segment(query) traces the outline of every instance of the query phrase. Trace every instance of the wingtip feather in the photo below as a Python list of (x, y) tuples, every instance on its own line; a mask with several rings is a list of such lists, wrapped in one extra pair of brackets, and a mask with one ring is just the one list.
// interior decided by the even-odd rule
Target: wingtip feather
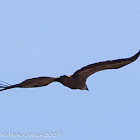
[(130, 58), (133, 62), (134, 61), (138, 58), (140, 54), (140, 49), (139, 52), (135, 54), (135, 55)]
[(9, 89), (18, 87), (18, 85), (13, 85), (5, 87), (0, 87), (3, 89), (0, 89), (0, 91), (6, 90)]

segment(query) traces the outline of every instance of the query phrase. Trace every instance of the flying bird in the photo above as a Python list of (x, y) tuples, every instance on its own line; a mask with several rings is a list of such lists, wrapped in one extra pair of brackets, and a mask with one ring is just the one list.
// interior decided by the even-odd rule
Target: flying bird
[(7, 84), (9, 83), (3, 82), (6, 84), (0, 84), (0, 91), (1, 91), (13, 88), (30, 88), (37, 87), (46, 86), (51, 83), (54, 82), (59, 82), (65, 86), (70, 88), (73, 89), (88, 90), (88, 88), (86, 84), (86, 81), (89, 76), (99, 71), (109, 69), (117, 69), (129, 64), (136, 60), (139, 56), (140, 55), (140, 51), (133, 56), (129, 58), (120, 59), (116, 59), (116, 60), (100, 62), (91, 64), (84, 67), (78, 70), (72, 75), (65, 75), (58, 77), (40, 77), (29, 79), (26, 80), (18, 84), (12, 85)]

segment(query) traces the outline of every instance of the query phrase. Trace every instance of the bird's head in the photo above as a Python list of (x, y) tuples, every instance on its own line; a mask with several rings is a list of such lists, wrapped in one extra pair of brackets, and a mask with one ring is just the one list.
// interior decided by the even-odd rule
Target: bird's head
[(65, 75), (61, 75), (63, 76), (60, 76), (60, 78), (67, 78), (69, 76)]
[(80, 90), (85, 90), (89, 91), (89, 90), (86, 84), (85, 84), (83, 88)]
[(70, 78), (66, 75), (62, 75), (64, 76), (60, 76), (59, 81), (60, 82), (64, 82), (68, 80)]

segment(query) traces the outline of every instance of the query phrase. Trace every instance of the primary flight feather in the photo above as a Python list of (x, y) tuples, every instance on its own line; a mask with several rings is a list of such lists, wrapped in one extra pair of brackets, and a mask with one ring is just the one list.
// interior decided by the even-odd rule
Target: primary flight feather
[(112, 61), (108, 61), (100, 62), (88, 65), (78, 70), (72, 75), (67, 75), (69, 76), (64, 75), (59, 77), (40, 77), (29, 79), (26, 80), (21, 83), (13, 85), (7, 85), (7, 82), (4, 86), (4, 84), (0, 84), (0, 91), (1, 91), (13, 88), (26, 88), (37, 87), (46, 86), (51, 83), (54, 82), (59, 82), (65, 86), (66, 86), (72, 89), (88, 90), (86, 83), (86, 80), (88, 77), (96, 72), (103, 70), (110, 69), (117, 69), (129, 64), (136, 60), (139, 56), (140, 55), (140, 51), (133, 56), (129, 58), (113, 60)]

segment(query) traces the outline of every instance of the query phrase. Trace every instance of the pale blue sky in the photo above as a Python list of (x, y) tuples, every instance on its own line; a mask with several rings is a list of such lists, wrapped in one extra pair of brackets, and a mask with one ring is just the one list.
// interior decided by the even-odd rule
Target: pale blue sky
[[(75, 0), (4, 0), (0, 2), (0, 58), (1, 62), (0, 79), (11, 84), (16, 84), (26, 79), (41, 76), (59, 76), (65, 74), (71, 74), (81, 67), (95, 62), (115, 59), (129, 57), (135, 54), (140, 48), (140, 1), (138, 0)], [(13, 89), (1, 92), (0, 95), (0, 132), (7, 132), (24, 134), (31, 133), (41, 133), (45, 136), (45, 132), (62, 132), (61, 136), (48, 138), (42, 137), (39, 139), (50, 140), (118, 140), (140, 140), (140, 93), (139, 89), (140, 79), (140, 59), (131, 64), (118, 70), (110, 70), (99, 72), (91, 76), (87, 81), (89, 91), (72, 90), (58, 83), (53, 83), (45, 87), (30, 89)], [(39, 138), (22, 137), (19, 139), (31, 139), (35, 140)], [(10, 137), (0, 138), (1, 139), (13, 139)], [(15, 140), (20, 138), (13, 138)]]

